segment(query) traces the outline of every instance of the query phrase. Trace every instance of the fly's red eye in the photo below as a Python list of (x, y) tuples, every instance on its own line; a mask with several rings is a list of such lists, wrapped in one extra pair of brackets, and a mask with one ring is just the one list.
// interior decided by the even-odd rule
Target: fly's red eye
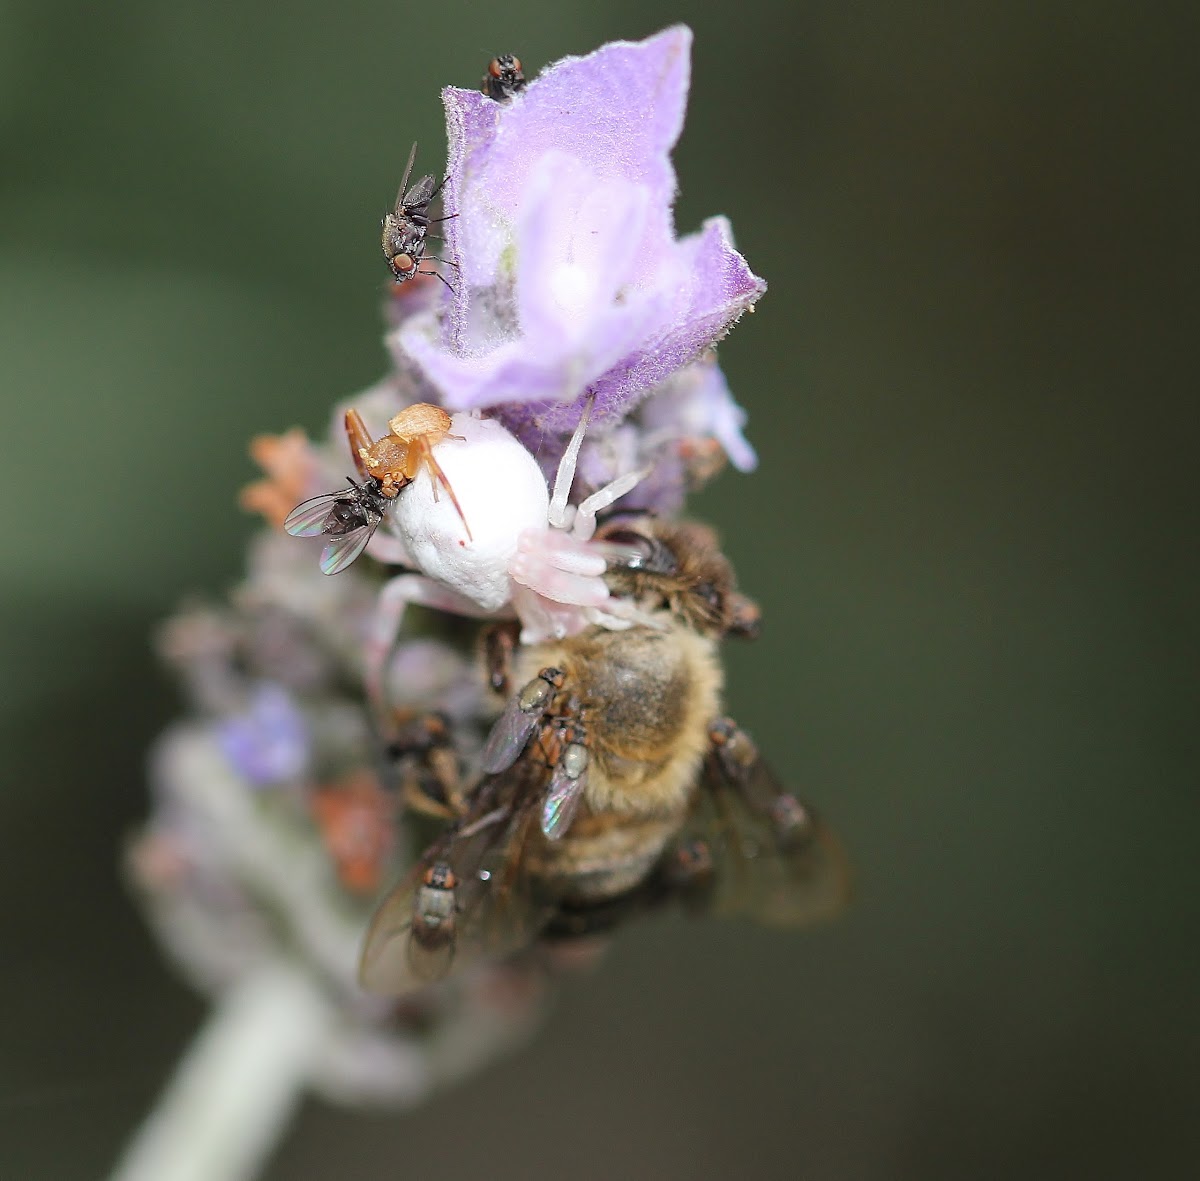
[(415, 263), (409, 254), (398, 254), (391, 259), (391, 264), (394, 271), (398, 273), (407, 273), (414, 269)]
[(488, 69), (489, 74), (494, 78), (500, 78), (502, 73), (502, 67), (498, 58), (494, 58), (489, 64)]
[(519, 58), (513, 57), (511, 60), (511, 67), (513, 71), (518, 72), (522, 71), (522, 65)]

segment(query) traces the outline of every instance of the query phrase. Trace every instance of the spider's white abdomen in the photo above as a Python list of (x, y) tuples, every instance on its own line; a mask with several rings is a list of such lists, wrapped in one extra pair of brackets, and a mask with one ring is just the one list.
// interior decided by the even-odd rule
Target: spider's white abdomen
[(411, 484), (403, 490), (391, 515), (391, 527), (401, 537), (417, 569), (462, 594), (487, 611), (497, 611), (512, 599), (512, 583), (508, 568), (517, 550), (517, 540), (526, 529), (546, 529), (549, 495), (545, 478), (533, 456), (498, 422), (459, 413), (453, 416), (450, 433), (464, 438), (444, 438), (432, 450), (458, 500), (471, 531), (470, 541), (446, 488), (438, 486), (435, 500), (432, 474), (423, 466)]

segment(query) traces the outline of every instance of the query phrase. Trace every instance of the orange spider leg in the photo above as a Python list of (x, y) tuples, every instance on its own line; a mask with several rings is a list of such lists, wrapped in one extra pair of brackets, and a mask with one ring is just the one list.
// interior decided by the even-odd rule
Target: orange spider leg
[(352, 456), (357, 470), (361, 478), (366, 479), (370, 478), (370, 473), (367, 469), (362, 455), (362, 451), (371, 447), (373, 441), (360, 414), (354, 409), (350, 409), (345, 412), (344, 419), (344, 424)]
[[(414, 448), (418, 449), (417, 461), (426, 463), (438, 482), (442, 484), (449, 496), (463, 524), (468, 540), (474, 540), (460, 504), (444, 472), (434, 456), (428, 437), (423, 436), (413, 441)], [(437, 483), (433, 487), (435, 500), (437, 498)]]

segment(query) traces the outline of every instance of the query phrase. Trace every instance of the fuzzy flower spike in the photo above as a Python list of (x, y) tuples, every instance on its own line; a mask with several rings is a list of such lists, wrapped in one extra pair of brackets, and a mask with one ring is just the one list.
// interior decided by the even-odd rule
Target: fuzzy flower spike
[[(359, 946), (379, 885), (409, 872), (425, 840), (408, 807), (439, 817), (478, 773), (495, 706), (491, 689), (462, 646), (397, 634), (405, 603), (418, 602), (462, 615), (518, 617), (525, 644), (593, 627), (653, 623), (610, 590), (611, 568), (642, 556), (592, 536), (598, 515), (612, 506), (667, 515), (727, 460), (743, 471), (756, 462), (712, 347), (766, 288), (735, 250), (723, 217), (677, 239), (671, 216), (676, 184), (669, 154), (684, 124), (691, 32), (677, 26), (639, 43), (619, 42), (555, 65), (521, 88), (518, 62), (496, 61), (506, 85), (444, 92), (450, 140), (443, 223), (454, 288), (409, 267), (425, 244), (421, 235), (388, 256), (398, 280), (387, 302), (393, 372), (336, 409), (329, 438), (310, 443), (299, 431), (255, 441), (254, 453), (267, 472), (242, 498), (273, 526), (253, 543), (246, 578), (225, 605), (186, 608), (163, 630), (162, 651), (185, 685), (192, 707), (155, 746), (153, 811), (128, 856), (129, 873), (169, 957), (216, 1005), (210, 1021), (112, 1174), (113, 1181), (248, 1181), (267, 1154), (305, 1088), (349, 1104), (410, 1105), (519, 1042), (543, 1015), (550, 970), (567, 965), (551, 947), (463, 968), (437, 987), (395, 1002), (363, 994), (356, 981)], [(405, 192), (392, 220), (424, 232), (432, 179)], [(406, 568), (381, 589), (370, 560)]]

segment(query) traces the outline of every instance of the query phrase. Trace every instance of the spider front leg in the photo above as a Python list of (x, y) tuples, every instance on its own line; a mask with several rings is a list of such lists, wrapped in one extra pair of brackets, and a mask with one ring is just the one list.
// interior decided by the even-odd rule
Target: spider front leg
[[(558, 466), (549, 507), (546, 529), (526, 530), (518, 540), (518, 549), (508, 569), (514, 581), (543, 599), (581, 609), (579, 627), (588, 621), (585, 611), (606, 605), (611, 597), (603, 578), (608, 563), (603, 548), (588, 544), (596, 529), (596, 515), (625, 494), (647, 474), (648, 469), (625, 474), (586, 498), (577, 508), (567, 502), (574, 479), (578, 458), (595, 398), (589, 396), (577, 426)], [(562, 622), (568, 630), (579, 630), (569, 620)]]
[(525, 530), (518, 539), (517, 551), (510, 563), (509, 572), (512, 578), (535, 593), (556, 602), (576, 606), (599, 606), (609, 598), (609, 591), (602, 577), (607, 567), (605, 559), (570, 533), (560, 529)]
[(422, 575), (402, 574), (389, 581), (381, 591), (367, 630), (364, 659), (364, 677), (368, 700), (380, 718), (387, 719), (389, 706), (386, 689), (387, 665), (401, 627), (406, 606), (411, 603), (474, 618), (484, 618), (489, 614), (471, 600), (441, 583)]
[(645, 467), (619, 477), (589, 496), (576, 508), (572, 529), (573, 536), (582, 541), (588, 541), (596, 532), (596, 515), (627, 493), (651, 472), (652, 467)]

